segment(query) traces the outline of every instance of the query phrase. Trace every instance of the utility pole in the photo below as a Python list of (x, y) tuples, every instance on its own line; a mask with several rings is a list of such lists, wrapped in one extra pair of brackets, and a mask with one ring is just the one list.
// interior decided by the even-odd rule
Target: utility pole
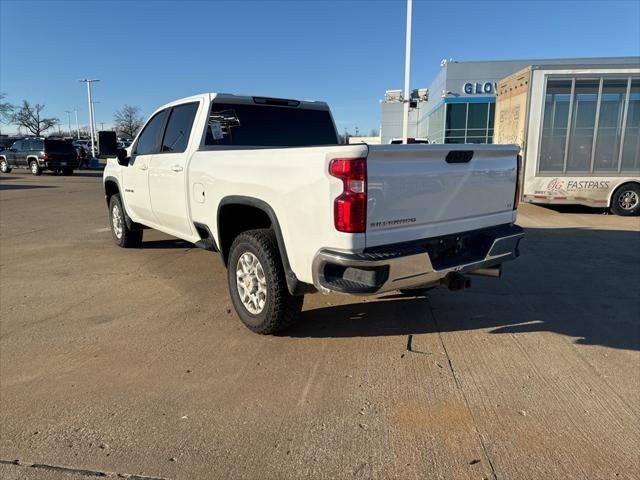
[(92, 96), (92, 83), (100, 81), (99, 79), (82, 79), (78, 81), (88, 84), (87, 85), (88, 102), (89, 110), (90, 131), (91, 137), (91, 148), (92, 158), (95, 158), (95, 126), (94, 121), (95, 121), (93, 105)]
[(68, 131), (70, 136), (74, 136), (72, 135), (71, 124), (71, 115), (72, 111), (68, 110), (65, 110), (66, 115), (67, 113), (68, 119)]
[(77, 107), (76, 109), (74, 109), (75, 114), (76, 128), (77, 138), (79, 141), (80, 137), (79, 127), (78, 118), (78, 112)]
[(410, 98), (409, 97), (410, 69), (411, 38), (412, 12), (412, 0), (407, 0), (406, 38), (405, 53), (405, 74), (404, 97), (403, 101), (404, 105), (403, 114), (403, 128), (402, 143), (407, 145), (408, 127), (408, 119)]

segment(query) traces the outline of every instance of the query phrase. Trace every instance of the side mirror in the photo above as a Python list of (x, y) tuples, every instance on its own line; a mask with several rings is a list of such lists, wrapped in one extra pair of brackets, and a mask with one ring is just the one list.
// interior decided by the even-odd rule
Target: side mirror
[(116, 154), (117, 160), (120, 166), (128, 166), (129, 164), (129, 158), (125, 149), (117, 149)]

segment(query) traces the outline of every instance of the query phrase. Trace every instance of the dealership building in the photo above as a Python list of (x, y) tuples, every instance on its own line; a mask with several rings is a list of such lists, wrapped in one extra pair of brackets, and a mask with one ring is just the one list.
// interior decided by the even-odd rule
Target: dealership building
[[(537, 59), (497, 61), (463, 61), (443, 60), (439, 72), (427, 89), (414, 90), (410, 98), (409, 137), (428, 139), (432, 143), (493, 143), (496, 94), (498, 81), (528, 66), (537, 66), (598, 69), (603, 79), (614, 78), (624, 82), (626, 96), (639, 94), (637, 75), (619, 72), (628, 72), (630, 68), (640, 68), (640, 57), (609, 57), (605, 58)], [(392, 139), (402, 137), (403, 98), (401, 90), (388, 90), (381, 104), (381, 143), (387, 143)], [(580, 83), (580, 91), (566, 92), (570, 95), (593, 96), (593, 107), (597, 108), (606, 92), (602, 88), (602, 81), (593, 78), (589, 85)], [(580, 124), (581, 129), (590, 127)]]

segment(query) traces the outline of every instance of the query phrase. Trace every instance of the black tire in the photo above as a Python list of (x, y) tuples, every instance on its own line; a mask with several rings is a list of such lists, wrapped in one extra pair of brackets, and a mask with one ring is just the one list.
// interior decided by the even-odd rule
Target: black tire
[(12, 168), (10, 168), (8, 163), (5, 158), (1, 159), (0, 160), (0, 172), (5, 173), (10, 173), (12, 170)]
[(617, 188), (612, 197), (611, 204), (611, 211), (615, 214), (621, 216), (636, 216), (640, 215), (640, 185), (635, 183), (626, 183)]
[(72, 168), (63, 168), (62, 170), (62, 174), (66, 176), (68, 176), (73, 175), (74, 169)]
[[(125, 219), (126, 214), (121, 201), (119, 194), (113, 194), (109, 203), (109, 216), (112, 236), (115, 244), (123, 248), (136, 248), (142, 246), (143, 230), (132, 230), (127, 227), (127, 223)], [(116, 208), (119, 214), (113, 213)]]
[(42, 170), (38, 164), (38, 162), (34, 160), (30, 160), (29, 163), (29, 168), (31, 172), (34, 176), (38, 176), (42, 174)]
[(437, 287), (433, 286), (431, 287), (420, 288), (412, 289), (401, 289), (399, 290), (401, 294), (409, 296), (419, 296), (424, 295), (429, 291)]
[[(292, 296), (287, 289), (286, 279), (274, 232), (268, 229), (257, 229), (244, 232), (236, 237), (230, 248), (228, 263), (228, 285), (231, 299), (236, 312), (245, 326), (254, 332), (261, 334), (272, 334), (288, 327), (296, 321), (302, 308), (304, 297), (300, 296)], [(264, 302), (261, 310), (256, 313), (250, 311), (241, 298), (236, 272), (241, 258), (247, 253), (253, 255), (259, 263), (256, 268), (261, 268), (266, 290)]]

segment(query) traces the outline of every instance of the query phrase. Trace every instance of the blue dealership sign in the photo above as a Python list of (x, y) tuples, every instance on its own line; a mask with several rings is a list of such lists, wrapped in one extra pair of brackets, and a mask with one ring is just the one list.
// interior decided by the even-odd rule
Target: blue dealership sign
[(497, 82), (465, 82), (463, 86), (463, 92), (468, 95), (487, 94), (495, 94), (497, 87)]

